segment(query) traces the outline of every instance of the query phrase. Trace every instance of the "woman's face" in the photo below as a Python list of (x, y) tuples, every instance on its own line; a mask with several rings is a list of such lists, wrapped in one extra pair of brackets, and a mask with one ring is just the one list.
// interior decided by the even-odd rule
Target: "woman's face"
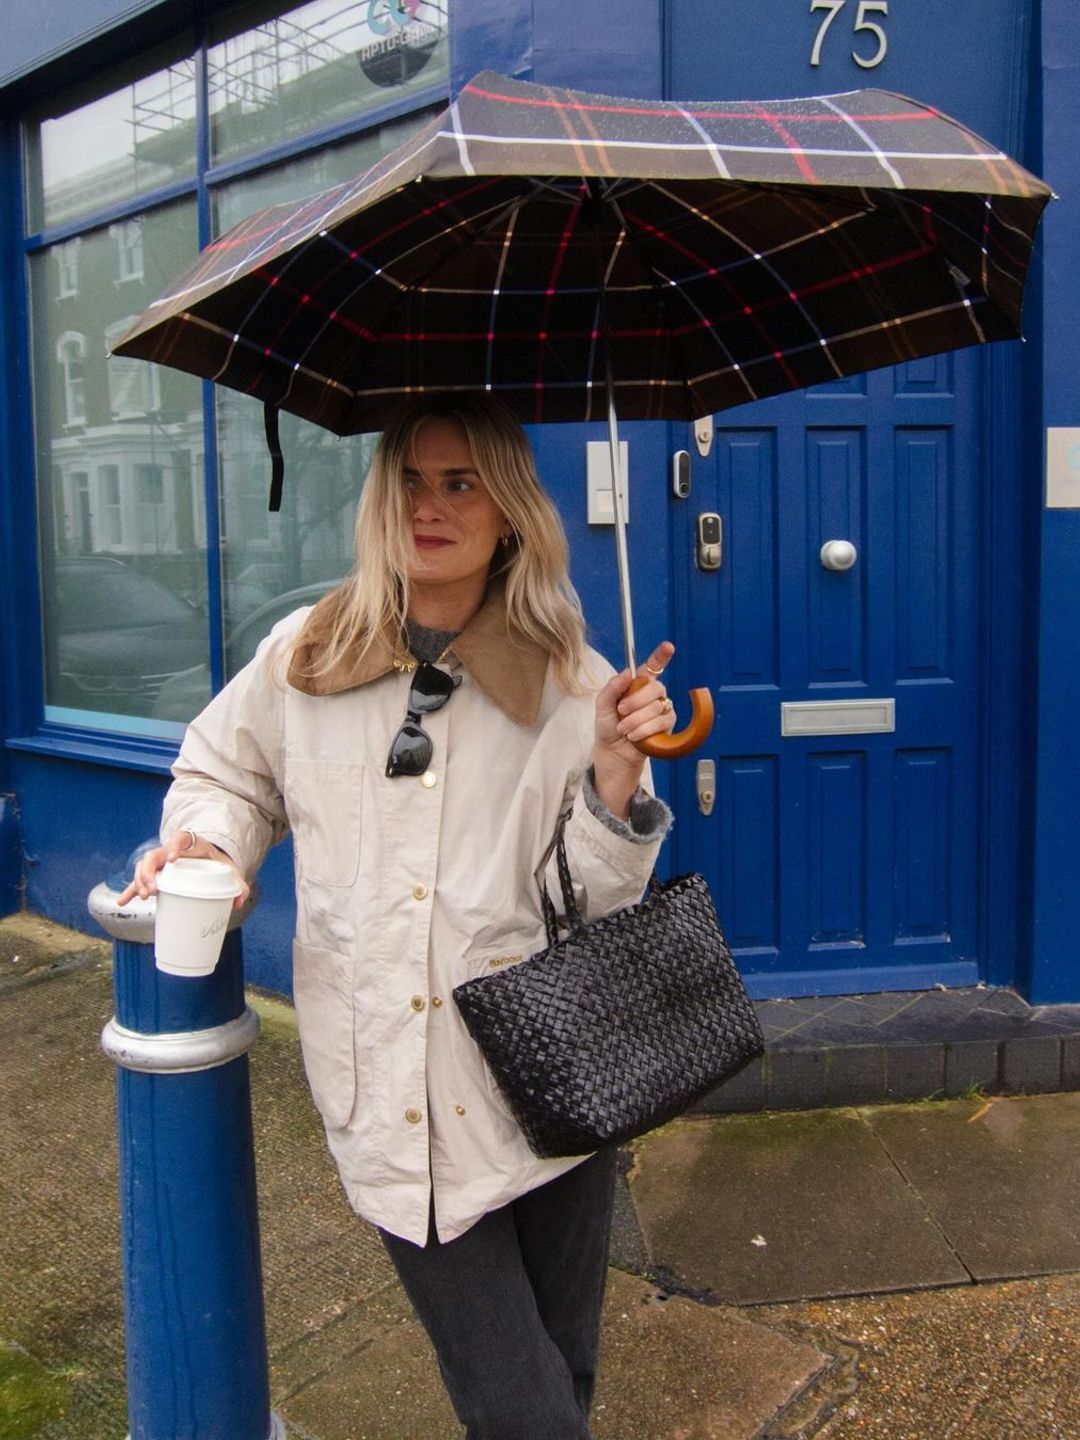
[(424, 422), (414, 436), (412, 452), (403, 469), (403, 482), (411, 510), (415, 558), (407, 575), (412, 586), (486, 585), (491, 559), (502, 536), (511, 528), (477, 473), (462, 425), (452, 418), (435, 418)]

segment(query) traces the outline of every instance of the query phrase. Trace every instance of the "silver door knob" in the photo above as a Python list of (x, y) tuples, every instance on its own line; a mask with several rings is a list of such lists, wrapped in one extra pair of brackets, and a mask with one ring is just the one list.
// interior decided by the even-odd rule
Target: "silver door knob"
[(834, 571), (845, 571), (853, 567), (857, 559), (857, 551), (855, 545), (848, 540), (832, 539), (827, 541), (821, 546), (820, 555), (820, 562), (824, 568)]

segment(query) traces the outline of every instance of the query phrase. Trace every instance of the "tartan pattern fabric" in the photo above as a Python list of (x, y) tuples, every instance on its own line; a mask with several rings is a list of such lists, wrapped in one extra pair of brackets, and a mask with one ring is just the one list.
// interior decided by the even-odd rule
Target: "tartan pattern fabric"
[(465, 982), (452, 991), (461, 1014), (535, 1154), (542, 1156), (577, 1155), (633, 1138), (669, 1121), (763, 1052), (764, 1041), (759, 1022), (722, 936), (706, 881), (695, 873), (652, 888), (641, 903), (585, 926), (576, 910), (561, 833), (557, 855), (569, 933), (560, 941), (545, 890), (548, 948), (511, 969)]
[(525, 421), (604, 419), (607, 335), (617, 412), (625, 418), (693, 418), (748, 401), (961, 346), (1017, 336), (1030, 247), (1050, 190), (994, 146), (931, 107), (877, 89), (784, 101), (685, 103), (619, 99), (513, 81), (485, 71), (441, 115), (354, 180), (300, 202), (260, 211), (217, 240), (134, 325), (115, 350), (208, 377), (344, 434), (381, 428), (393, 400), (428, 390), (491, 391)]

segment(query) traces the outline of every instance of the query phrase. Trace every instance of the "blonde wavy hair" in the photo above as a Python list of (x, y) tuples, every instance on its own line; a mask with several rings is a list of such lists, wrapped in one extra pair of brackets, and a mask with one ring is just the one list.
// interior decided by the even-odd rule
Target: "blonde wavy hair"
[(579, 599), (570, 581), (568, 546), (558, 510), (539, 482), (531, 447), (519, 423), (501, 403), (489, 396), (429, 396), (410, 401), (393, 417), (378, 443), (358, 506), (355, 529), (356, 568), (341, 586), (344, 600), (324, 651), (309, 672), (314, 677), (331, 672), (346, 655), (364, 655), (380, 634), (402, 644), (409, 603), (408, 569), (415, 563), (410, 503), (404, 482), (404, 469), (412, 466), (416, 436), (423, 425), (434, 419), (452, 419), (462, 427), (479, 477), (512, 529), (508, 544), (499, 546), (492, 560), (491, 578), (504, 574), (508, 630), (530, 638), (549, 652), (557, 682), (567, 693), (584, 693), (585, 647), (584, 622)]

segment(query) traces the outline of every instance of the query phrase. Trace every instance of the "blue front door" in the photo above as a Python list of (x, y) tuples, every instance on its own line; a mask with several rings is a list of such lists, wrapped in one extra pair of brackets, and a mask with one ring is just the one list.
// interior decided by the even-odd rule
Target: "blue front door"
[[(699, 756), (675, 766), (676, 864), (707, 871), (729, 939), (756, 995), (785, 995), (970, 983), (979, 975), (980, 815), (980, 616), (986, 479), (984, 358), (963, 351), (717, 415), (709, 455), (698, 454), (690, 426), (675, 440), (692, 454), (691, 496), (675, 503), (673, 592), (683, 675), (714, 690), (718, 715), (714, 737)], [(679, 99), (799, 95), (880, 86), (938, 104), (1008, 148), (1019, 133), (1028, 13), (1027, 0), (924, 0), (816, 0), (763, 6), (758, 0), (667, 0), (667, 95)], [(695, 562), (696, 520), (710, 511), (720, 516), (723, 532), (720, 568), (702, 571)], [(831, 569), (830, 540), (855, 547), (851, 568)]]
[[(710, 454), (701, 458), (688, 431), (692, 492), (676, 513), (675, 553), (687, 558), (676, 591), (685, 674), (714, 691), (718, 714), (713, 740), (696, 758), (677, 767), (680, 861), (709, 869), (728, 937), (760, 995), (969, 983), (975, 980), (978, 780), (979, 357), (965, 354), (932, 358), (718, 416)], [(723, 523), (720, 568), (706, 571), (696, 564), (697, 517), (712, 511)]]

